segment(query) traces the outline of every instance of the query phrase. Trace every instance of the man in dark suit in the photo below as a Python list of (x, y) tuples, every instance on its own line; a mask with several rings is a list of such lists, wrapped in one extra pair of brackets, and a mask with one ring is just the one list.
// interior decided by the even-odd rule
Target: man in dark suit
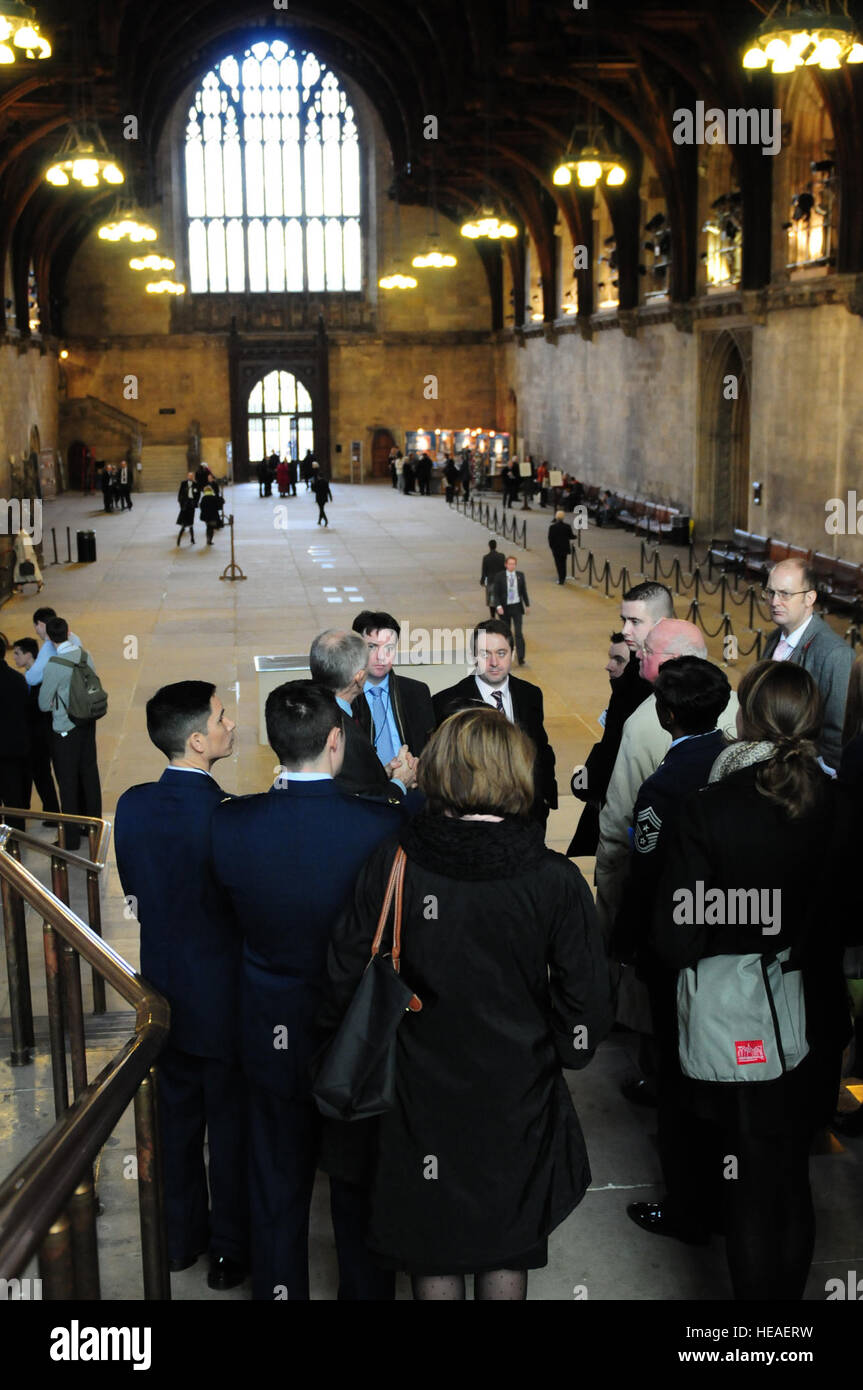
[(364, 699), (362, 693), (369, 661), (369, 649), (366, 641), (356, 633), (330, 629), (318, 635), (312, 643), (309, 660), (312, 679), (330, 691), (347, 717), (344, 723), (345, 748), (337, 775), (341, 787), (350, 793), (380, 796), (400, 802), (416, 779), (416, 759), (405, 744), (400, 746), (395, 756), (386, 767), (378, 757), (371, 739), (353, 712), (357, 702)]
[(566, 567), (570, 554), (573, 537), (572, 529), (565, 519), (565, 513), (558, 509), (548, 531), (548, 543), (553, 555), (558, 576), (558, 585), (564, 585), (566, 578)]
[[(232, 752), (235, 727), (209, 682), (185, 681), (161, 688), (146, 705), (149, 738), (170, 760), (159, 782), (130, 787), (119, 799), (115, 822), (115, 848), (121, 887), (141, 927), (141, 974), (167, 998), (171, 1008), (170, 1038), (158, 1062), (158, 1093), (164, 1144), (168, 1250), (172, 1271), (189, 1267), (210, 1246), (209, 1287), (231, 1289), (243, 1280), (248, 1259), (247, 1122), (245, 1087), (239, 1064), (236, 1024), (241, 944), (226, 897), (218, 890), (210, 860), (210, 821), (225, 794), (209, 773), (214, 763)], [(203, 1149), (206, 1128), (209, 1148), (210, 1212)]]
[(765, 660), (789, 660), (804, 667), (816, 682), (824, 704), (824, 724), (819, 750), (822, 761), (832, 770), (838, 769), (842, 751), (842, 736), (849, 681), (855, 653), (813, 610), (818, 597), (816, 576), (808, 565), (798, 560), (782, 561), (771, 570), (765, 592), (771, 606), (771, 615), (778, 626), (766, 641), (763, 655)]
[(496, 708), (531, 737), (537, 750), (534, 774), (536, 793), (532, 816), (545, 825), (550, 809), (556, 809), (558, 804), (557, 786), (554, 774), (555, 758), (545, 730), (542, 692), (538, 687), (510, 675), (513, 651), (512, 635), (504, 622), (488, 619), (474, 629), (472, 644), (476, 665), (474, 674), (432, 697), (438, 724), (458, 710), (484, 703)]
[(353, 706), (355, 717), (372, 741), (379, 759), (386, 768), (404, 745), (415, 758), (419, 756), (435, 727), (435, 718), (429, 688), (424, 682), (396, 674), (392, 669), (402, 628), (390, 613), (363, 610), (354, 621), (351, 628), (367, 642), (369, 655), (362, 695)]
[(525, 645), (522, 630), (523, 615), (529, 611), (529, 601), (525, 578), (522, 572), (517, 569), (517, 557), (507, 556), (504, 570), (495, 577), (490, 590), (489, 599), (490, 607), (494, 608), (496, 616), (504, 620), (514, 633), (515, 644), (519, 665), (523, 665), (525, 657)]
[[(25, 678), (6, 663), (6, 641), (0, 634), (0, 707), (4, 716), (0, 722), (0, 804), (29, 810), (30, 800), (30, 703)], [(25, 823), (19, 818), (9, 818), (8, 824), (20, 830), (25, 830)]]
[(488, 552), (482, 559), (481, 577), (480, 582), (486, 590), (486, 598), (491, 618), (495, 618), (495, 610), (491, 600), (491, 590), (493, 582), (497, 575), (505, 569), (505, 558), (497, 549), (497, 541), (493, 538), (488, 541)]
[[(281, 766), (275, 786), (267, 793), (227, 802), (217, 810), (212, 823), (213, 860), (218, 878), (230, 898), (244, 941), (241, 1012), (242, 1058), (250, 1089), (251, 1194), (253, 1295), (260, 1300), (309, 1299), (308, 1246), (309, 1210), (319, 1151), (321, 1123), (310, 1094), (309, 1063), (320, 1041), (314, 1021), (326, 976), (326, 959), (332, 927), (349, 901), (360, 868), (376, 846), (399, 828), (400, 810), (383, 799), (347, 795), (336, 780), (344, 754), (343, 716), (331, 692), (312, 682), (294, 680), (269, 693), (265, 709), (268, 737)], [(364, 1247), (366, 1194), (331, 1177), (331, 1204), (340, 1268), (340, 1299), (392, 1299), (393, 1276), (373, 1268)]]
[(637, 707), (653, 693), (651, 684), (640, 676), (640, 664), (636, 651), (630, 649), (621, 631), (611, 634), (606, 668), (611, 684), (609, 704), (598, 719), (603, 731), (602, 739), (593, 746), (583, 766), (575, 769), (570, 783), (573, 795), (587, 804), (566, 853), (570, 857), (595, 855), (599, 838), (599, 817), (622, 738), (624, 724)]

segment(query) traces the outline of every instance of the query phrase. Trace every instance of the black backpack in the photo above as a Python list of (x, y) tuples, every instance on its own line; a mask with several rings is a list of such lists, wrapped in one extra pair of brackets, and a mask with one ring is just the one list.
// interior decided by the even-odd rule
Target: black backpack
[(76, 723), (83, 723), (98, 719), (107, 714), (108, 698), (97, 675), (87, 662), (87, 654), (82, 648), (80, 660), (76, 662), (54, 655), (48, 660), (71, 668), (68, 702), (66, 709), (70, 719)]

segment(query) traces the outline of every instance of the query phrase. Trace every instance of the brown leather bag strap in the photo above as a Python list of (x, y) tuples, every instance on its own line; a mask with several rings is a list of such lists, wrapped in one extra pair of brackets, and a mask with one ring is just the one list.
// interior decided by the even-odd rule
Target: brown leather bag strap
[(396, 887), (396, 881), (399, 875), (399, 870), (402, 866), (402, 880), (403, 874), (404, 851), (399, 848), (394, 859), (390, 872), (384, 899), (377, 925), (375, 936), (373, 940), (371, 952), (372, 957), (378, 954)]
[[(395, 882), (395, 904), (392, 961), (393, 968), (398, 975), (400, 971), (401, 937), (403, 906), (403, 893), (406, 864), (406, 856), (403, 849), (399, 848), (393, 868), (398, 873)], [(422, 1003), (417, 995), (413, 994), (407, 1006), (408, 1011), (417, 1012), (422, 1009)]]

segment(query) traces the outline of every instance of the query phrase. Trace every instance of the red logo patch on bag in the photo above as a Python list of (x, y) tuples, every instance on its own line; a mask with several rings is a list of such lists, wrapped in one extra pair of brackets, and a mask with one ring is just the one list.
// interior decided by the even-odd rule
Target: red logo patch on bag
[(735, 1041), (736, 1058), (738, 1066), (755, 1063), (766, 1063), (767, 1060), (762, 1040)]

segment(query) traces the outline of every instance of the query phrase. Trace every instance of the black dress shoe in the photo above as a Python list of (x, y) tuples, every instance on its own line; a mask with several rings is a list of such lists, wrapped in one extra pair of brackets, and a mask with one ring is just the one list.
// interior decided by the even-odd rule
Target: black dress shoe
[(638, 1106), (655, 1108), (657, 1104), (656, 1094), (649, 1082), (642, 1078), (623, 1083), (620, 1088), (621, 1094), (629, 1101)]
[(837, 1113), (831, 1123), (831, 1128), (844, 1137), (851, 1138), (863, 1136), (863, 1104), (852, 1111)]
[(169, 1270), (172, 1272), (180, 1272), (193, 1266), (205, 1251), (200, 1251), (196, 1254), (178, 1257), (175, 1259), (169, 1259)]
[(627, 1206), (627, 1215), (642, 1229), (651, 1233), (672, 1237), (690, 1245), (706, 1245), (709, 1241), (709, 1235), (704, 1231), (698, 1231), (680, 1225), (671, 1218), (660, 1203), (635, 1202)]
[(244, 1265), (223, 1255), (211, 1255), (207, 1283), (210, 1288), (216, 1290), (228, 1290), (242, 1283), (246, 1276), (247, 1271)]

